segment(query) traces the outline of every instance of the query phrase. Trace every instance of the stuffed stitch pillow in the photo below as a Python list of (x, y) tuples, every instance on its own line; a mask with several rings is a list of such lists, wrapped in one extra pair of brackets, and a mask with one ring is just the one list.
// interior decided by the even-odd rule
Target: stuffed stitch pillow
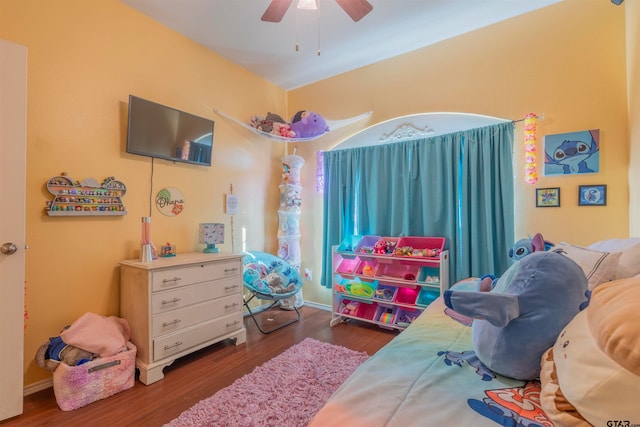
[(593, 289), (600, 284), (612, 280), (614, 278), (621, 254), (620, 252), (604, 252), (582, 247), (564, 242), (561, 242), (550, 250), (552, 251), (562, 253), (575, 261), (583, 270), (588, 280), (589, 285), (589, 289)]
[(589, 248), (600, 251), (617, 252), (621, 252), (620, 259), (613, 279), (622, 279), (634, 276), (640, 274), (640, 238), (629, 238), (627, 239), (610, 239), (597, 242), (589, 246)]
[(589, 306), (578, 314), (560, 333), (554, 346), (545, 353), (542, 358), (540, 402), (543, 408), (555, 425), (585, 425), (606, 426), (610, 420), (627, 420), (633, 423), (639, 421), (638, 398), (640, 391), (640, 311), (637, 306), (640, 299), (640, 276), (602, 284), (593, 290)]
[(572, 259), (557, 252), (536, 251), (515, 262), (505, 273), (506, 281), (501, 278), (490, 292), (458, 291), (455, 287), (444, 292), (443, 299), (446, 306), (460, 314), (474, 319), (472, 323), (472, 344), (478, 359), (488, 368), (498, 374), (516, 379), (529, 380), (537, 378), (540, 372), (540, 359), (544, 352), (554, 344), (559, 333), (588, 302), (587, 292), (588, 284), (584, 272)]

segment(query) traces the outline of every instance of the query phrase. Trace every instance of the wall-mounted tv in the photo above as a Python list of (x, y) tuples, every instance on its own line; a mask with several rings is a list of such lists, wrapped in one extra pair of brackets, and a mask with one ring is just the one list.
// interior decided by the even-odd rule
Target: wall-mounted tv
[(131, 95), (129, 95), (128, 126), (126, 150), (129, 153), (178, 162), (210, 166), (212, 157), (214, 121)]

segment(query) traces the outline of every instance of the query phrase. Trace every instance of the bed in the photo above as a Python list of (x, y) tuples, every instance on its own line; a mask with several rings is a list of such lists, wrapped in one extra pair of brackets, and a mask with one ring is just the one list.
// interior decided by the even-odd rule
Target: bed
[[(640, 422), (640, 412), (635, 408), (640, 390), (640, 345), (636, 339), (640, 322), (640, 239), (611, 239), (586, 247), (562, 243), (557, 245), (580, 266), (589, 280), (591, 303), (581, 321), (593, 329), (593, 319), (605, 319), (601, 323), (609, 322), (609, 329), (603, 328), (601, 340), (612, 334), (611, 321), (616, 322), (613, 329), (619, 331), (614, 341), (605, 343), (605, 353), (581, 344), (576, 336), (570, 349), (588, 349), (579, 354), (596, 354), (606, 361), (586, 360), (566, 352), (567, 343), (559, 339), (542, 359), (542, 374), (538, 380), (520, 381), (495, 374), (480, 363), (473, 349), (470, 326), (454, 312), (447, 309), (441, 296), (436, 300), (405, 330), (358, 368), (332, 396), (310, 423), (310, 427), (329, 426), (369, 427), (382, 426), (525, 426), (590, 425), (581, 414), (586, 414), (595, 407), (596, 416), (626, 421), (630, 425)], [(599, 374), (591, 370), (589, 364), (605, 365), (611, 361), (614, 374), (603, 372), (606, 378), (619, 377), (613, 384), (607, 379), (594, 380)], [(575, 363), (569, 377), (559, 370), (569, 368), (553, 362), (553, 354)], [(454, 285), (458, 287), (477, 286), (477, 281), (467, 280)], [(602, 409), (615, 404), (615, 416)], [(575, 318), (560, 335), (569, 332)], [(592, 312), (591, 324), (583, 318)], [(623, 301), (614, 304), (612, 294)], [(599, 396), (607, 396), (607, 400), (593, 400)], [(591, 331), (596, 341), (599, 333)], [(636, 301), (630, 305), (623, 302)], [(604, 408), (598, 406), (606, 401)]]

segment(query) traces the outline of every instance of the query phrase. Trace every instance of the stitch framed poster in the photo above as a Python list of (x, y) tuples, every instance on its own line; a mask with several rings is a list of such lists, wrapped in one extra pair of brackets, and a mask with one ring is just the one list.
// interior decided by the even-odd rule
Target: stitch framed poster
[(579, 206), (606, 206), (606, 185), (579, 185)]
[(599, 129), (588, 130), (562, 134), (546, 135), (544, 138), (544, 176), (576, 174), (599, 173), (599, 145), (600, 147)]
[(536, 188), (536, 207), (560, 207), (560, 187), (555, 187), (553, 188)]

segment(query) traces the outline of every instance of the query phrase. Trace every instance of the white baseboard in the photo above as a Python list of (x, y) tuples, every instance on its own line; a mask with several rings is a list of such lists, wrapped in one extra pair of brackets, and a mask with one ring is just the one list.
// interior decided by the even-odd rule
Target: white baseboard
[(53, 383), (52, 378), (50, 378), (34, 383), (28, 385), (23, 388), (23, 396), (27, 396), (46, 389), (53, 387)]
[(317, 303), (308, 301), (304, 301), (304, 305), (314, 308), (315, 308), (327, 311), (331, 311), (332, 310), (331, 306), (324, 304)]

